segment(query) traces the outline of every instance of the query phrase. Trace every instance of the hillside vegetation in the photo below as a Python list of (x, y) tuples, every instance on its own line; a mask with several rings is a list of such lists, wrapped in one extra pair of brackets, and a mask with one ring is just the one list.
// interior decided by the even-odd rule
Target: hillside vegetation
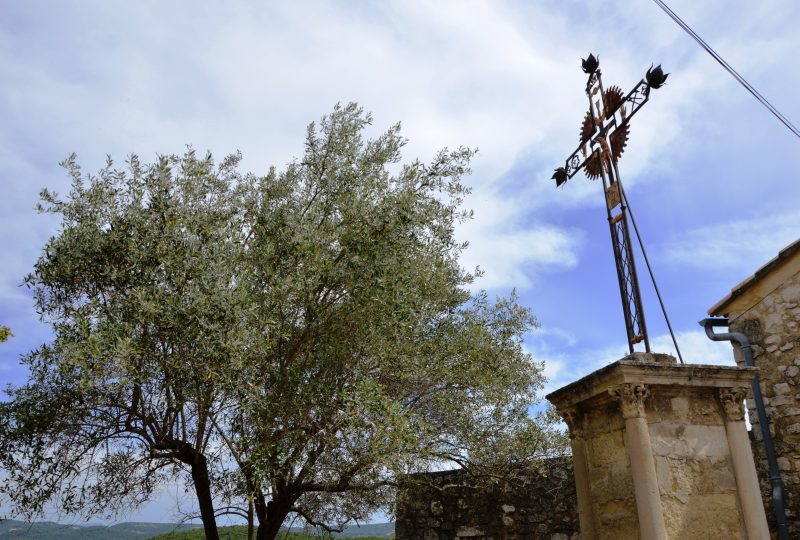
[[(200, 529), (197, 530), (174, 532), (154, 537), (152, 540), (204, 540), (204, 532)], [(220, 527), (219, 532), (220, 536), (220, 540), (247, 540), (247, 530), (246, 526), (231, 526), (227, 527)], [(321, 534), (314, 534), (312, 535), (287, 531), (279, 533), (277, 540), (319, 540), (325, 538), (331, 538), (330, 536)], [(388, 536), (359, 536), (360, 540), (385, 540)]]
[[(15, 520), (1, 520), (0, 525), (0, 540), (10, 539), (21, 540), (152, 540), (205, 540), (203, 528), (197, 525), (179, 525), (164, 523), (127, 522), (109, 526), (99, 525), (64, 524), (46, 521), (31, 523)], [(276, 540), (318, 540), (326, 538), (357, 538), (361, 540), (383, 540), (393, 537), (394, 523), (379, 523), (350, 527), (344, 532), (331, 535), (321, 533), (309, 535), (294, 531), (281, 531)], [(220, 540), (247, 540), (247, 530), (245, 526), (220, 527)]]
[(179, 525), (163, 523), (142, 523), (138, 522), (122, 523), (109, 526), (99, 525), (63, 524), (47, 521), (31, 523), (15, 520), (2, 520), (0, 524), (0, 539), (61, 540), (143, 540), (175, 530), (197, 529), (197, 525)]

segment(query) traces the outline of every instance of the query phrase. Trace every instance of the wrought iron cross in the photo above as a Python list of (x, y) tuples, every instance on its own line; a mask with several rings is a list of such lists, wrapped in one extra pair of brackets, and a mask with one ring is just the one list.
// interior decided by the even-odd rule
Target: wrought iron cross
[(668, 75), (663, 73), (661, 66), (649, 69), (645, 77), (625, 96), (617, 85), (606, 90), (603, 86), (598, 59), (591, 54), (582, 63), (583, 71), (589, 75), (586, 87), (586, 94), (589, 99), (589, 109), (581, 127), (579, 147), (566, 159), (564, 167), (557, 168), (553, 177), (558, 188), (582, 169), (590, 179), (602, 178), (612, 243), (630, 352), (634, 352), (634, 345), (643, 342), (646, 352), (651, 352), (649, 343), (628, 223), (626, 200), (617, 165), (628, 139), (630, 120), (649, 99), (651, 90), (663, 86)]

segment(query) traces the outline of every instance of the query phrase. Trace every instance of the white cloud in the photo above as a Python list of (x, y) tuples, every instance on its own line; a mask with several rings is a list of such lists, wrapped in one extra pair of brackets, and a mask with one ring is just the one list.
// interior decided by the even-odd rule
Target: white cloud
[[(677, 332), (675, 336), (685, 364), (735, 365), (730, 345), (723, 342), (717, 342), (710, 340), (702, 329)], [(591, 370), (585, 374), (622, 358), (628, 354), (627, 344), (618, 344), (604, 349), (590, 356), (595, 359), (587, 361), (585, 365)], [(663, 334), (649, 338), (652, 352), (670, 354), (678, 358), (673, 342), (669, 334)]]
[[(535, 359), (545, 363), (545, 374), (548, 379), (544, 392), (546, 394), (560, 388), (628, 355), (628, 346), (622, 343), (595, 350), (576, 351), (574, 347), (564, 346), (561, 351), (551, 345), (544, 343), (536, 343), (528, 347)], [(736, 366), (730, 343), (711, 341), (702, 329), (677, 332), (676, 337), (684, 362), (688, 364), (703, 364)], [(671, 354), (677, 359), (677, 354), (671, 338), (668, 333), (650, 338), (652, 352)]]
[(708, 225), (702, 228), (692, 229), (683, 234), (683, 238), (672, 240), (665, 245), (661, 257), (669, 262), (702, 269), (727, 269), (744, 268), (746, 272), (751, 272), (777, 255), (781, 249), (797, 239), (800, 229), (800, 210), (787, 213), (747, 219), (742, 219)]
[(491, 289), (516, 287), (522, 289), (535, 285), (537, 276), (542, 272), (573, 268), (578, 262), (578, 252), (583, 240), (582, 231), (575, 229), (564, 229), (540, 223), (525, 224), (526, 209), (523, 201), (502, 196), (495, 191), (484, 189), (467, 200), (466, 205), (475, 210), (475, 219), (460, 225), (457, 231), (458, 238), (469, 241), (469, 246), (462, 256), (460, 264), (469, 270), (479, 265), (485, 273), (474, 285), (479, 288)]
[[(36, 159), (53, 162), (75, 149), (90, 171), (109, 152), (119, 159), (134, 150), (148, 160), (158, 152), (180, 152), (186, 142), (219, 154), (241, 148), (247, 167), (263, 173), (270, 164), (282, 165), (301, 152), (305, 124), (329, 111), (334, 102), (356, 100), (375, 113), (375, 132), (401, 119), (408, 139), (407, 156), (428, 159), (442, 146), (466, 145), (480, 148), (469, 183), (483, 190), (474, 223), (464, 228), (474, 246), (464, 262), (485, 267), (484, 287), (530, 286), (541, 269), (573, 267), (578, 243), (575, 232), (543, 224), (526, 224), (524, 211), (549, 206), (601, 205), (596, 183), (575, 181), (556, 193), (549, 178), (551, 171), (574, 148), (586, 101), (579, 61), (592, 48), (601, 55), (606, 82), (628, 88), (641, 77), (652, 59), (674, 72), (668, 88), (658, 92), (636, 120), (622, 170), (627, 186), (648, 180), (645, 171), (679, 139), (697, 107), (731, 81), (709, 71), (709, 60), (652, 6), (592, 5), (572, 14), (569, 4), (557, 7), (519, 2), (450, 1), (431, 3), (399, 2), (360, 7), (332, 2), (263, 4), (231, 3), (223, 10), (211, 4), (160, 4), (144, 2), (110, 7), (92, 3), (77, 11), (59, 7), (49, 15), (76, 21), (78, 31), (70, 33), (43, 12), (19, 10), (32, 33), (17, 38), (22, 55), (0, 55), (0, 65), (13, 83), (0, 92), (13, 107), (25, 139), (44, 140)], [(0, 227), (7, 230), (28, 216), (40, 185), (64, 186), (65, 178), (49, 168), (3, 205)], [(491, 188), (519, 161), (531, 164), (521, 173), (528, 179), (512, 199)], [(705, 20), (718, 14), (720, 8), (677, 5), (687, 18)], [(611, 20), (629, 39), (609, 41), (602, 22)], [(735, 49), (743, 66), (756, 65), (757, 52)], [(501, 223), (483, 208), (510, 208), (507, 223)], [(775, 25), (774, 10), (759, 10), (759, 20)], [(19, 140), (19, 130), (12, 129), (3, 139)], [(769, 42), (765, 46), (786, 51), (787, 44)], [(50, 230), (51, 224), (41, 222), (33, 228)], [(647, 47), (632, 47), (627, 41), (645, 43)], [(97, 24), (84, 23), (90, 14)]]
[(540, 395), (545, 396), (572, 381), (565, 376), (567, 372), (567, 364), (568, 360), (564, 357), (555, 356), (553, 357), (540, 357), (535, 359), (544, 362), (544, 371), (543, 373), (547, 380), (543, 389)]
[[(562, 352), (552, 350), (547, 343), (541, 340), (537, 340), (532, 344), (524, 344), (523, 349), (533, 357), (534, 361), (543, 363), (543, 374), (546, 379), (544, 387), (540, 393), (541, 398), (542, 397), (568, 383), (569, 374), (567, 373), (568, 367), (568, 356)], [(538, 330), (535, 334), (541, 334)]]
[[(716, 342), (709, 339), (703, 330), (677, 332), (676, 340), (681, 351), (684, 362), (688, 364), (706, 364), (735, 366), (736, 364), (733, 358), (733, 352), (730, 344), (725, 342)], [(651, 349), (655, 352), (661, 352), (671, 354), (677, 358), (675, 348), (669, 335), (661, 335), (651, 339)]]

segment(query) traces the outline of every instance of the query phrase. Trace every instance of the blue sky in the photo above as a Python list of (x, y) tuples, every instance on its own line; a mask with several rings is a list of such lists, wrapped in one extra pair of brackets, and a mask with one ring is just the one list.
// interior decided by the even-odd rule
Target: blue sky
[[(148, 161), (158, 154), (181, 153), (187, 143), (220, 156), (238, 149), (245, 155), (243, 168), (261, 174), (301, 154), (306, 124), (331, 110), (336, 102), (357, 101), (374, 114), (374, 134), (402, 120), (408, 158), (430, 159), (440, 147), (464, 145), (480, 148), (470, 179), (475, 219), (457, 231), (471, 245), (462, 262), (486, 270), (480, 286), (505, 295), (514, 286), (543, 325), (525, 341), (533, 356), (546, 362), (550, 391), (622, 356), (627, 347), (600, 185), (579, 174), (557, 191), (550, 176), (576, 146), (586, 103), (580, 57), (599, 53), (605, 84), (631, 89), (652, 63), (662, 64), (671, 77), (632, 122), (631, 139), (619, 167), (686, 361), (697, 363), (731, 363), (729, 346), (708, 341), (696, 323), (711, 305), (800, 234), (798, 141), (651, 1), (580, 1), (234, 2), (77, 2), (0, 1), (0, 184), (4, 188), (0, 203), (0, 323), (11, 327), (17, 336), (0, 347), (0, 383), (21, 383), (26, 378), (17, 358), (49, 337), (21, 283), (58, 223), (33, 211), (41, 187), (64, 192), (69, 180), (56, 163), (74, 151), (86, 171), (98, 170), (108, 153), (120, 162), (132, 151)], [(790, 119), (799, 124), (800, 46), (800, 3), (789, 0), (756, 2), (671, 0), (670, 6)], [(671, 350), (663, 321), (640, 262), (646, 316), (655, 350)], [(126, 518), (169, 521), (172, 506), (165, 494), (158, 502)]]

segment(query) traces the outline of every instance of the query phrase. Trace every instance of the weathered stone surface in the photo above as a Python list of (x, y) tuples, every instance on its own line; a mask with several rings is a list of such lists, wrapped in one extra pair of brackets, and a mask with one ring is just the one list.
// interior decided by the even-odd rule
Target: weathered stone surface
[(462, 471), (445, 471), (410, 477), (398, 495), (395, 531), (397, 540), (488, 540), (578, 540), (577, 506), (572, 466), (569, 459), (547, 461), (539, 470), (519, 471), (514, 480), (506, 484), (477, 485)]
[(665, 519), (668, 528), (671, 532), (670, 538), (695, 539), (745, 540), (746, 536), (738, 522), (730, 520), (730, 516), (737, 516), (739, 512), (735, 493), (721, 494), (694, 494), (689, 496), (687, 502), (679, 504), (680, 511), (674, 511), (668, 503), (665, 509)]
[(724, 456), (729, 453), (724, 426), (688, 425), (669, 422), (662, 422), (661, 424), (650, 426), (650, 432), (653, 448), (653, 453), (657, 455), (677, 457), (716, 456)]
[(783, 382), (779, 383), (773, 385), (774, 394), (778, 395), (783, 394), (788, 394), (791, 390), (791, 386), (787, 383)]
[[(754, 356), (755, 365), (759, 368), (762, 391), (769, 408), (768, 420), (785, 487), (784, 495), (790, 538), (800, 538), (800, 484), (794, 482), (794, 477), (800, 469), (800, 389), (800, 357), (797, 353), (800, 343), (799, 321), (800, 315), (800, 253), (796, 252), (768, 273), (762, 275), (759, 282), (752, 286), (754, 293), (731, 307), (725, 314), (730, 318), (732, 331), (745, 333), (752, 343), (754, 351), (762, 351)], [(759, 426), (751, 412), (750, 417), (753, 427), (751, 435), (753, 453), (756, 460), (768, 520), (774, 534), (774, 525), (768, 467)], [(737, 345), (734, 356), (739, 365), (744, 365), (744, 358)], [(748, 395), (748, 405), (752, 407), (752, 401)], [(765, 285), (759, 290), (760, 283)]]
[(614, 499), (597, 506), (597, 510), (599, 526), (598, 537), (603, 540), (635, 539), (640, 537), (638, 521), (633, 500), (633, 493), (629, 500)]
[[(696, 365), (656, 364), (640, 360), (634, 355), (604, 368), (549, 395), (548, 399), (561, 411), (570, 411), (570, 433), (581, 441), (585, 450), (585, 477), (590, 519), (597, 538), (616, 540), (665, 535), (669, 538), (701, 538), (715, 540), (744, 537), (745, 531), (738, 506), (739, 494), (728, 434), (728, 423), (739, 424), (743, 436), (744, 390), (755, 373), (754, 369)], [(698, 505), (705, 506), (712, 521), (705, 520)], [(662, 514), (664, 526), (659, 524)]]

